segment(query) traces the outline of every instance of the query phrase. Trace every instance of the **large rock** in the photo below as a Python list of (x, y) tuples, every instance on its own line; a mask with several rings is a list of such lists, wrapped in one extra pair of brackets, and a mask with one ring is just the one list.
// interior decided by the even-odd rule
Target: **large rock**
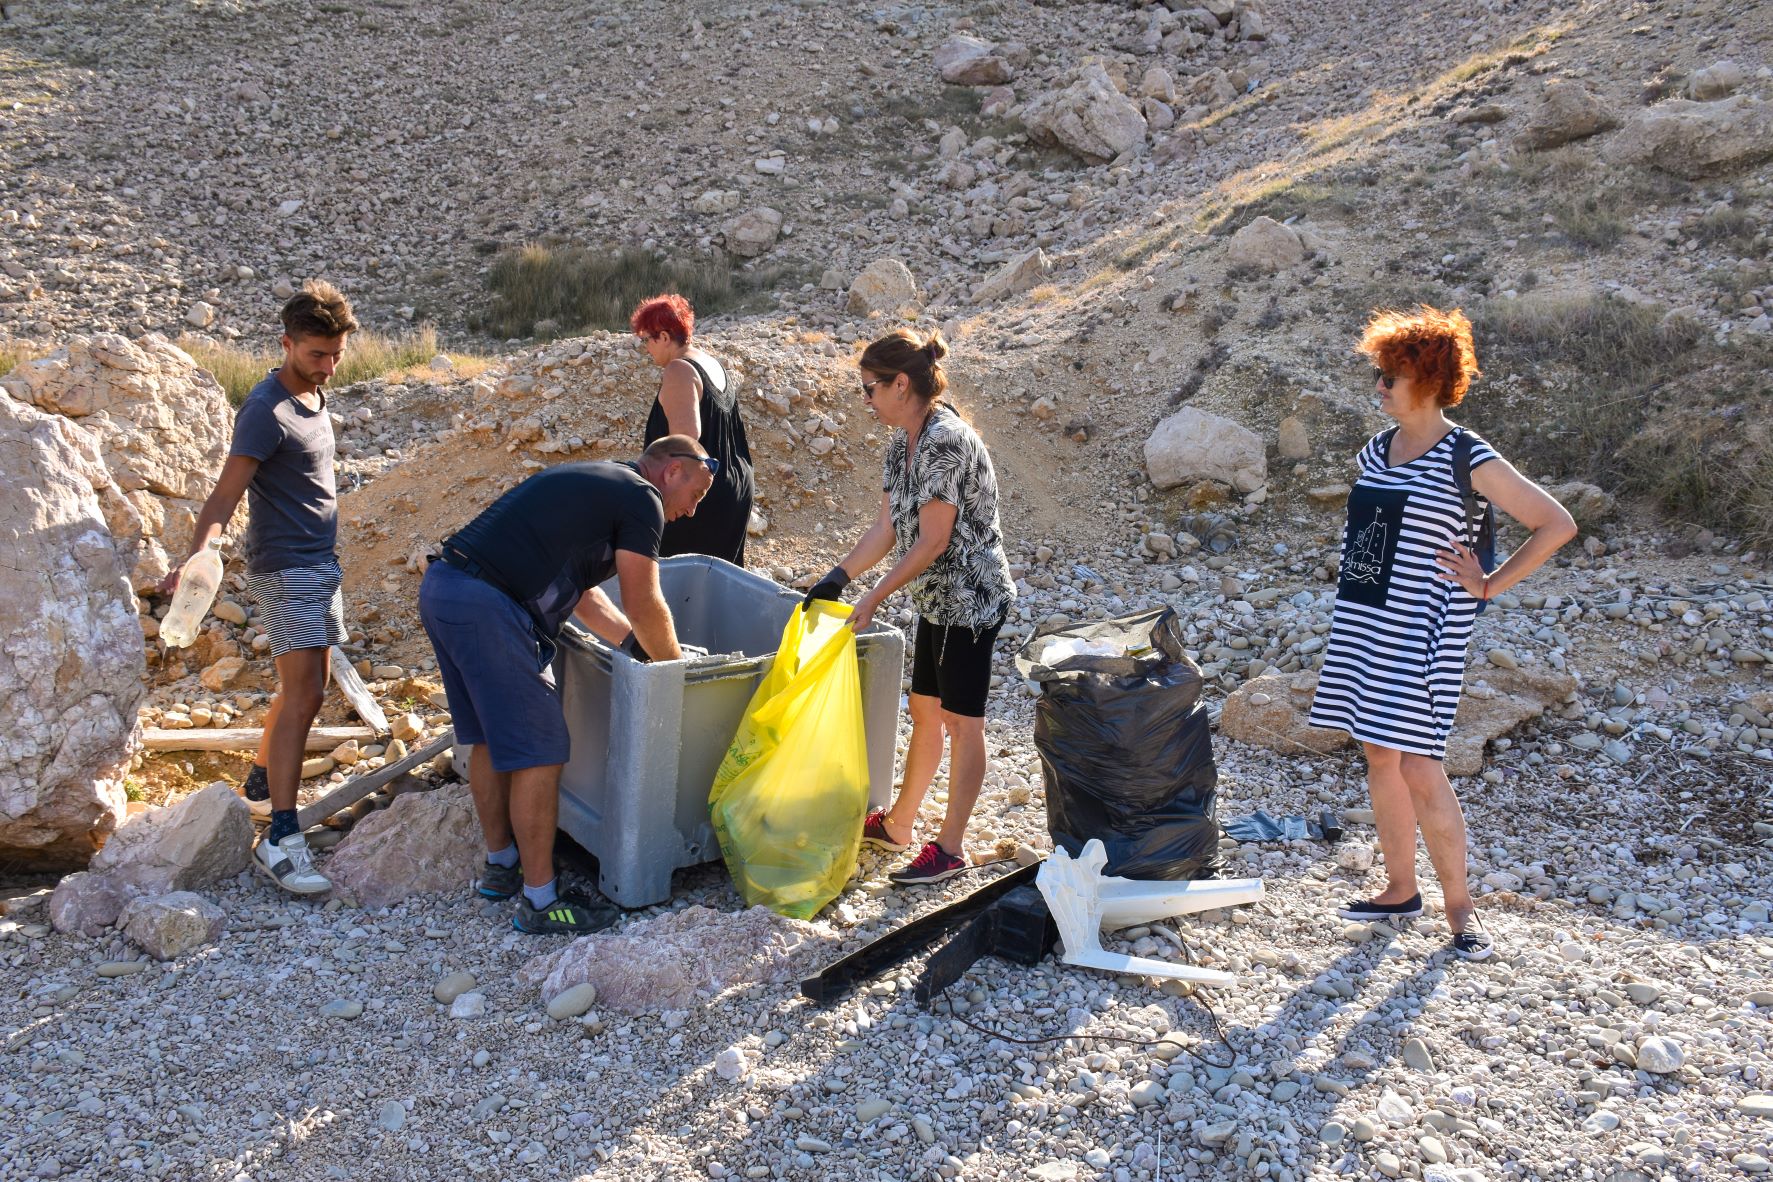
[(1215, 67), (1192, 77), (1186, 84), (1185, 96), (1194, 104), (1215, 108), (1221, 107), (1234, 101), (1239, 97), (1239, 93), (1228, 72), (1222, 68)]
[(1723, 60), (1695, 72), (1688, 82), (1687, 97), (1697, 101), (1711, 101), (1727, 97), (1747, 80), (1742, 68), (1733, 61)]
[(1051, 263), (1041, 248), (1034, 247), (1003, 264), (980, 284), (971, 297), (974, 304), (990, 303), (1027, 291), (1041, 282), (1051, 269)]
[(1219, 721), (1219, 733), (1234, 740), (1292, 755), (1305, 753), (1326, 754), (1350, 745), (1355, 741), (1345, 730), (1313, 727), (1307, 722), (1319, 675), (1311, 670), (1294, 673), (1271, 671), (1249, 681), (1227, 696)]
[(1252, 491), (1266, 482), (1266, 459), (1263, 441), (1256, 433), (1230, 419), (1188, 406), (1160, 422), (1143, 447), (1148, 476), (1159, 489), (1166, 489), (1205, 479), (1231, 485), (1243, 491)]
[(335, 850), (325, 869), (337, 895), (367, 909), (388, 906), (421, 892), (461, 891), (473, 877), (484, 858), (484, 842), (467, 784), (453, 784), (427, 792), (398, 795), (389, 807), (360, 821)]
[(1773, 157), (1773, 104), (1742, 96), (1716, 102), (1665, 101), (1638, 114), (1606, 144), (1602, 154), (1613, 163), (1644, 165), (1691, 180), (1731, 173)]
[(205, 885), (236, 874), (248, 866), (253, 832), (250, 811), (245, 801), (224, 782), (216, 782), (170, 806), (141, 813), (120, 828), (92, 860), (90, 868), (138, 894), (161, 894)]
[(1003, 47), (973, 36), (956, 35), (941, 45), (933, 55), (934, 63), (944, 82), (958, 85), (979, 86), (1000, 85), (1014, 80), (1018, 66), (1027, 60), (1027, 49), (1018, 43), (1006, 43)]
[(182, 557), (200, 509), (226, 457), (234, 414), (219, 383), (178, 347), (155, 333), (133, 342), (115, 334), (74, 338), (50, 356), (24, 363), (0, 381), (13, 396), (47, 411), (73, 419), (95, 434), (117, 495), (127, 506), (107, 506), (107, 521), (117, 541), (134, 547), (131, 577), (135, 590), (149, 591), (170, 568), (169, 550)]
[(599, 1005), (632, 1016), (693, 1008), (703, 999), (733, 988), (759, 983), (780, 984), (795, 980), (829, 954), (835, 939), (817, 926), (781, 917), (761, 906), (734, 913), (692, 906), (629, 925), (624, 930), (582, 937), (557, 952), (531, 960), (517, 972), (520, 983), (539, 987), (545, 1003), (579, 984), (593, 983)]
[(199, 895), (189, 892), (174, 892), (163, 895), (135, 898), (123, 909), (119, 921), (128, 939), (157, 960), (169, 961), (212, 943), (220, 936), (226, 925), (226, 914), (220, 907)]
[(129, 892), (117, 882), (103, 875), (81, 871), (63, 877), (51, 894), (48, 908), (51, 925), (59, 932), (96, 936), (115, 924), (129, 899)]
[(1107, 162), (1144, 143), (1149, 128), (1139, 108), (1116, 88), (1101, 65), (1094, 64), (1085, 68), (1074, 83), (1062, 90), (1041, 95), (1026, 105), (1022, 119), (1030, 134), (1040, 141), (1055, 143), (1088, 160)]
[(860, 272), (849, 286), (846, 307), (850, 314), (896, 316), (921, 308), (922, 300), (912, 273), (903, 261), (896, 258), (878, 258)]
[(760, 256), (772, 248), (778, 239), (783, 223), (783, 215), (772, 207), (760, 206), (747, 211), (728, 221), (724, 228), (726, 247), (732, 254), (746, 258)]
[(1447, 746), (1444, 767), (1449, 776), (1471, 776), (1483, 770), (1485, 744), (1512, 731), (1523, 722), (1540, 716), (1548, 709), (1562, 703), (1577, 691), (1574, 677), (1551, 669), (1504, 668), (1493, 666), (1484, 668), (1481, 678), (1468, 677)]
[(1545, 82), (1540, 101), (1530, 114), (1526, 125), (1519, 135), (1518, 142), (1524, 147), (1542, 150), (1573, 142), (1620, 126), (1619, 118), (1600, 99), (1578, 83), (1565, 79), (1552, 79)]
[(143, 696), (144, 642), (129, 579), (130, 557), (114, 543), (101, 507), (102, 497), (117, 497), (94, 434), (68, 419), (48, 414), (0, 392), (0, 593), (0, 863), (34, 871), (81, 868), (125, 815), (123, 777), (138, 742), (137, 710)]
[(1615, 508), (1615, 497), (1595, 485), (1579, 481), (1570, 481), (1550, 487), (1546, 491), (1568, 510), (1582, 528), (1588, 530), (1611, 516)]
[(1297, 231), (1264, 215), (1256, 217), (1233, 235), (1227, 247), (1226, 260), (1228, 267), (1246, 267), (1272, 273), (1303, 262), (1306, 245)]

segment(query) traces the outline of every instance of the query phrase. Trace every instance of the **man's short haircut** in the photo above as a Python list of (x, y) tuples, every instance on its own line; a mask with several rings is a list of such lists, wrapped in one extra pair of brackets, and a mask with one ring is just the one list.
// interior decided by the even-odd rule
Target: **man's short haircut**
[(285, 332), (292, 337), (312, 337), (329, 338), (340, 337), (355, 331), (360, 327), (353, 314), (349, 301), (332, 285), (322, 280), (309, 280), (283, 307), (280, 316)]
[(664, 436), (650, 444), (643, 453), (643, 459), (661, 463), (669, 463), (685, 456), (703, 457), (708, 454), (701, 444), (694, 437), (678, 434)]

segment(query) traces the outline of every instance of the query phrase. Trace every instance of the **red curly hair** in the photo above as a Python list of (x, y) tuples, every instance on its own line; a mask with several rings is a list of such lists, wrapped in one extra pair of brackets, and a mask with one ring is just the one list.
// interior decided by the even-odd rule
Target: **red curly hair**
[(690, 303), (680, 294), (671, 293), (660, 295), (644, 301), (635, 308), (630, 318), (631, 328), (637, 333), (651, 337), (665, 332), (679, 345), (687, 343), (693, 331), (695, 316)]
[(1373, 313), (1356, 348), (1386, 374), (1401, 374), (1431, 390), (1442, 407), (1455, 407), (1463, 400), (1473, 379), (1480, 377), (1469, 319), (1459, 309), (1443, 312), (1424, 303), (1414, 312), (1383, 308)]

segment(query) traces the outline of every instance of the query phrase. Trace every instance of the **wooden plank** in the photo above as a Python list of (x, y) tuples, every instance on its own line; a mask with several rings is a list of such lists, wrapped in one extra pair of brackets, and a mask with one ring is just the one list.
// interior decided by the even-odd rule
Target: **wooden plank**
[[(263, 732), (263, 728), (246, 727), (242, 728), (197, 728), (179, 729), (143, 728), (144, 747), (150, 751), (257, 751)], [(311, 728), (308, 733), (306, 751), (328, 751), (353, 738), (363, 744), (376, 741), (376, 732), (368, 726), (327, 726)]]
[(330, 648), (330, 668), (333, 679), (361, 720), (380, 734), (387, 734), (389, 730), (388, 720), (376, 700), (346, 656), (336, 645)]
[(300, 810), (297, 819), (300, 829), (306, 830), (433, 758), (441, 752), (451, 747), (455, 742), (453, 728), (446, 728), (438, 737), (424, 747), (410, 753), (406, 757), (370, 773), (349, 780), (327, 795)]

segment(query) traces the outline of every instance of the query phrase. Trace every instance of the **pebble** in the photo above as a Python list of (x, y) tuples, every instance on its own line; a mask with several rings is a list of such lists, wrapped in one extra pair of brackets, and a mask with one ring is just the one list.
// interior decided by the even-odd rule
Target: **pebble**
[(389, 1100), (382, 1105), (378, 1115), (377, 1122), (380, 1127), (390, 1132), (398, 1132), (403, 1126), (406, 1120), (407, 1114), (405, 1107), (399, 1100)]
[(453, 1019), (476, 1019), (485, 1015), (487, 1008), (486, 998), (483, 993), (471, 991), (457, 995), (450, 1005), (449, 1016)]
[(1661, 997), (1662, 991), (1659, 985), (1647, 982), (1631, 982), (1624, 985), (1626, 996), (1639, 1006), (1648, 1006), (1654, 1003)]
[(1767, 1118), (1773, 1118), (1773, 1093), (1760, 1092), (1762, 1093), (1751, 1093), (1739, 1099), (1735, 1105), (1738, 1110), (1752, 1116)]
[(1362, 1116), (1355, 1119), (1350, 1126), (1350, 1134), (1356, 1142), (1367, 1143), (1375, 1139), (1377, 1135), (1377, 1125), (1370, 1117)]
[(130, 961), (109, 961), (100, 963), (94, 970), (99, 977), (110, 978), (134, 975), (146, 971), (149, 967), (149, 962), (145, 960), (132, 960)]
[(884, 1115), (892, 1109), (892, 1101), (877, 1097), (872, 1097), (861, 1101), (856, 1106), (855, 1113), (857, 1122), (864, 1125)]
[(1348, 1130), (1341, 1124), (1335, 1121), (1328, 1121), (1319, 1127), (1318, 1134), (1319, 1138), (1324, 1144), (1333, 1146), (1341, 1144), (1348, 1135)]
[(1402, 1056), (1405, 1063), (1415, 1070), (1426, 1073), (1433, 1073), (1436, 1069), (1431, 1053), (1426, 1043), (1421, 1038), (1410, 1038), (1403, 1045)]
[(1669, 1074), (1678, 1070), (1685, 1064), (1685, 1052), (1679, 1043), (1671, 1038), (1660, 1036), (1652, 1036), (1642, 1039), (1636, 1049), (1637, 1068), (1655, 1074)]
[(472, 972), (461, 970), (446, 975), (435, 984), (433, 991), (434, 999), (439, 1003), (447, 1005), (454, 1002), (458, 997), (476, 987), (477, 979)]
[(362, 1014), (364, 1009), (363, 1003), (355, 999), (335, 998), (323, 1004), (319, 1011), (322, 1017), (343, 1020), (354, 1020)]
[(560, 1021), (578, 1017), (588, 1011), (595, 1002), (597, 995), (596, 986), (588, 981), (572, 986), (558, 994), (546, 1004), (546, 1012), (550, 1018)]

